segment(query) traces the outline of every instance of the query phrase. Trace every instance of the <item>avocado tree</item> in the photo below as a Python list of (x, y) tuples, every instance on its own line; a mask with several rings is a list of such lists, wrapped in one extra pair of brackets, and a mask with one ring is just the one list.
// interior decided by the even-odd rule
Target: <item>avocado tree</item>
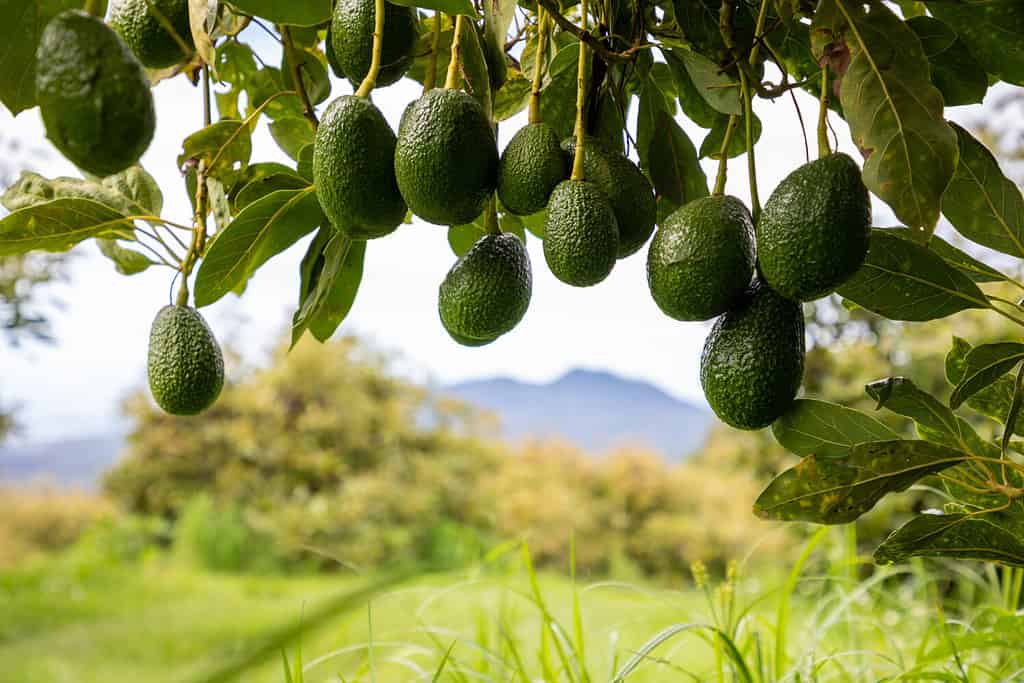
[[(1006, 294), (1024, 285), (932, 233), (942, 214), (965, 239), (1012, 257), (1024, 258), (1024, 198), (980, 141), (944, 117), (945, 106), (979, 104), (996, 81), (1024, 86), (1024, 4), (1017, 0), (582, 0), (396, 0), (114, 0), (108, 16), (103, 0), (6, 0), (0, 61), (0, 99), (14, 114), (38, 105), (52, 144), (83, 171), (83, 178), (47, 178), (25, 172), (2, 196), (11, 213), (0, 221), (0, 257), (63, 250), (92, 239), (120, 272), (132, 276), (163, 265), (177, 281), (177, 299), (154, 320), (149, 366), (152, 394), (168, 413), (193, 414), (214, 403), (224, 381), (220, 349), (197, 309), (242, 290), (265, 261), (314, 232), (299, 270), (300, 298), (292, 322), (292, 344), (306, 333), (326, 341), (343, 322), (358, 292), (366, 249), (415, 217), (445, 227), (457, 261), (439, 288), (439, 319), (456, 343), (479, 347), (513, 330), (529, 306), (533, 283), (525, 241), (541, 238), (546, 268), (569, 286), (588, 286), (604, 280), (618, 260), (645, 250), (652, 298), (667, 315), (680, 320), (716, 320), (700, 360), (704, 393), (722, 420), (742, 430), (770, 427), (777, 441), (803, 460), (770, 483), (753, 507), (764, 518), (850, 524), (885, 497), (926, 478), (945, 503), (894, 531), (874, 553), (881, 563), (927, 554), (1024, 566), (1024, 428), (1017, 419), (1024, 393), (1024, 343), (1014, 340), (978, 345), (953, 337), (946, 367), (952, 394), (941, 401), (900, 376), (871, 381), (865, 389), (880, 407), (913, 421), (918, 439), (903, 438), (869, 414), (815, 398), (797, 398), (804, 369), (804, 304), (830, 295), (894, 321), (927, 321), (978, 308), (1024, 327), (1024, 306)], [(206, 124), (183, 140), (178, 162), (195, 211), (190, 218), (163, 216), (161, 190), (138, 162), (157, 124), (149, 86), (172, 76), (193, 81)], [(755, 146), (765, 131), (752, 109), (753, 98), (775, 99), (797, 89), (818, 97), (817, 159), (797, 167), (760, 206)], [(406, 77), (423, 83), (423, 95), (409, 104), (395, 132), (372, 102), (373, 91)], [(263, 122), (291, 162), (284, 164), (252, 160), (251, 135)], [(724, 196), (729, 160), (745, 155), (750, 197)], [(833, 151), (827, 131), (844, 120), (863, 160)], [(872, 228), (870, 194), (888, 205), (905, 227)], [(968, 409), (1000, 425), (1001, 439), (988, 441), (958, 412)], [(281, 44), (280, 61), (261, 55), (246, 40), (259, 30)], [(528, 120), (499, 151), (496, 130), (525, 109)], [(707, 133), (697, 145), (676, 121), (680, 112)], [(351, 82), (353, 93), (332, 97), (330, 72)], [(718, 161), (711, 184), (698, 163), (703, 157)]]

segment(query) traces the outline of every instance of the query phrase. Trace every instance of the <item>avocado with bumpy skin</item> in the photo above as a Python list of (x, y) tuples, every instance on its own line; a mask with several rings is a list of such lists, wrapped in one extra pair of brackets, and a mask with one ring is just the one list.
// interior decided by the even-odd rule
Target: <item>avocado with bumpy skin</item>
[(803, 317), (800, 304), (782, 296), (756, 279), (736, 307), (722, 315), (715, 323), (705, 343), (701, 359), (700, 376), (705, 396), (716, 415), (724, 422), (738, 429), (755, 430), (768, 426), (788, 410), (798, 392), (803, 376), (805, 346)]
[(545, 258), (551, 272), (561, 281), (574, 286), (591, 286), (604, 280), (615, 266), (618, 250), (618, 229), (614, 212), (604, 194), (590, 181), (569, 179), (559, 184), (552, 193), (548, 207), (543, 244)]
[(497, 186), (498, 197), (509, 212), (518, 215), (530, 215), (545, 208), (555, 185), (569, 177), (569, 167), (560, 147), (557, 133), (546, 123), (531, 123), (519, 129), (507, 145), (499, 160)]
[(529, 258), (523, 243), (512, 233), (484, 235), (454, 265), (440, 286), (438, 304), (442, 324), (455, 341), (466, 346), (479, 346), (489, 343), (514, 328), (526, 313), (532, 293), (532, 277)]
[[(373, 37), (375, 26), (375, 0), (336, 0), (329, 29), (330, 40), (326, 47), (329, 62), (336, 64), (339, 70), (345, 74), (354, 87), (358, 88), (368, 72), (371, 64)], [(412, 64), (414, 50), (419, 36), (415, 8), (385, 1), (384, 31), (380, 65), (376, 80), (377, 87), (390, 85), (401, 79)]]
[(149, 82), (142, 65), (117, 34), (99, 19), (80, 11), (71, 10), (60, 13), (49, 22), (42, 33), (37, 50), (36, 94), (48, 138), (67, 159), (86, 172), (100, 177), (120, 172), (138, 161), (149, 145), (155, 128), (155, 112)]
[(396, 179), (402, 196), (414, 214), (429, 222), (441, 225), (459, 225), (469, 223), (482, 213), (496, 186), (498, 157), (493, 129), (478, 101), (464, 91), (448, 89), (432, 89), (408, 105), (401, 118), (394, 157)]
[(224, 381), (224, 365), (221, 350), (212, 332), (201, 315), (192, 307), (168, 305), (160, 309), (151, 326), (148, 356), (148, 379), (151, 392), (158, 405), (168, 413), (176, 415), (195, 415), (209, 407), (219, 397)]
[(863, 263), (868, 250), (871, 221), (870, 199), (859, 169), (853, 159), (843, 153), (834, 153), (800, 166), (779, 184), (766, 203), (756, 229), (759, 267), (767, 283), (780, 294), (798, 301), (810, 301), (832, 293), (856, 272)]
[(695, 200), (676, 210), (663, 221), (650, 244), (647, 263), (648, 284), (653, 298), (662, 311), (674, 319), (687, 321), (706, 320), (721, 314), (736, 304), (750, 284), (754, 268), (754, 229), (750, 213), (740, 199), (729, 196), (712, 196)]
[[(652, 235), (657, 217), (657, 208), (652, 186), (646, 177), (634, 163), (599, 138), (588, 136), (585, 141), (584, 164), (584, 177), (595, 185), (606, 197), (616, 216), (619, 235), (618, 258), (624, 258), (638, 251)], [(566, 155), (567, 163), (571, 168), (574, 159), (575, 138), (568, 138), (562, 142), (562, 148)]]
[(144, 66), (156, 69), (174, 66), (187, 59), (195, 48), (189, 20), (188, 0), (119, 0), (112, 4), (110, 25), (118, 33)]
[(399, 192), (394, 170), (395, 135), (377, 107), (367, 99), (347, 94), (336, 99), (326, 108), (316, 133), (313, 152), (313, 176), (320, 205), (334, 227), (355, 239), (368, 239), (390, 234), (402, 222), (407, 212), (407, 207)]

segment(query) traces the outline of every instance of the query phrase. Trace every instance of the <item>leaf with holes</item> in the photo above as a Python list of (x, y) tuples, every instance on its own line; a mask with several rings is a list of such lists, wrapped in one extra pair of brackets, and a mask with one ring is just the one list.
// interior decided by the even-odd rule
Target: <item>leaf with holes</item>
[(868, 511), (887, 494), (903, 491), (922, 478), (937, 473), (966, 461), (971, 457), (965, 452), (928, 441), (912, 440), (892, 440), (855, 445), (845, 457), (807, 456), (796, 466), (776, 477), (761, 494), (754, 505), (754, 512), (761, 518), (833, 524), (852, 522)]

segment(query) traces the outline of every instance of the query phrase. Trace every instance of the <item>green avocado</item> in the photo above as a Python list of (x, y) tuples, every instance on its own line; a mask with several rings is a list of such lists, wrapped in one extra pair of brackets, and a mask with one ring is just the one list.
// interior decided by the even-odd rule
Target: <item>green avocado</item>
[(442, 324), (455, 341), (467, 346), (480, 346), (493, 341), (516, 326), (526, 313), (532, 293), (532, 278), (529, 258), (523, 243), (512, 233), (486, 235), (481, 238), (457, 261), (440, 285), (438, 307)]
[(800, 166), (779, 184), (766, 203), (756, 229), (757, 250), (760, 270), (768, 284), (782, 295), (798, 301), (810, 301), (832, 293), (859, 269), (867, 255), (871, 222), (871, 208), (869, 196), (856, 163), (846, 154), (834, 153)]
[[(587, 136), (585, 143), (584, 177), (591, 182), (606, 196), (612, 207), (618, 223), (619, 237), (618, 258), (624, 258), (636, 252), (647, 242), (654, 230), (657, 216), (657, 208), (652, 186), (645, 176), (633, 162), (599, 138)], [(561, 145), (567, 157), (567, 164), (572, 167), (575, 147), (575, 138), (566, 138)]]
[(65, 157), (84, 171), (101, 177), (119, 172), (136, 163), (149, 146), (155, 127), (155, 110), (148, 80), (142, 65), (117, 34), (99, 19), (79, 11), (70, 10), (58, 14), (44, 29), (37, 49), (36, 94), (48, 138)]
[(499, 160), (497, 186), (498, 197), (509, 212), (518, 215), (530, 215), (544, 208), (555, 186), (569, 177), (569, 167), (559, 145), (559, 139), (553, 128), (544, 123), (533, 123), (520, 128), (509, 142)]
[(769, 426), (791, 406), (802, 381), (805, 349), (803, 316), (800, 304), (783, 297), (756, 279), (736, 307), (722, 315), (715, 323), (705, 343), (701, 359), (700, 376), (703, 389), (709, 404), (722, 421), (738, 429), (754, 430)]
[(316, 133), (313, 152), (313, 176), (320, 205), (335, 228), (356, 239), (368, 239), (390, 234), (405, 218), (407, 207), (398, 189), (394, 168), (396, 136), (377, 107), (367, 99), (347, 94), (336, 99), (325, 110)]
[(750, 284), (754, 268), (754, 229), (750, 213), (740, 199), (729, 196), (713, 196), (695, 200), (676, 210), (663, 221), (650, 244), (647, 265), (648, 284), (653, 298), (664, 313), (678, 320), (706, 320), (721, 314), (735, 305)]
[(614, 267), (618, 251), (618, 229), (615, 215), (607, 199), (593, 182), (569, 179), (559, 183), (551, 194), (545, 225), (543, 247), (546, 261), (552, 273), (561, 281), (574, 286), (591, 286), (604, 280)]
[[(157, 69), (173, 66), (182, 62), (191, 55), (194, 45), (189, 19), (188, 0), (118, 0), (113, 3), (109, 23), (146, 67)], [(167, 30), (168, 25), (173, 28), (173, 33)]]
[(151, 327), (148, 356), (148, 379), (151, 392), (158, 405), (168, 413), (176, 415), (195, 415), (209, 407), (219, 397), (224, 381), (224, 365), (221, 350), (212, 332), (203, 318), (195, 309), (183, 306), (164, 306), (158, 313)]
[[(375, 25), (375, 0), (337, 0), (329, 28), (330, 39), (325, 47), (329, 62), (337, 65), (335, 72), (343, 72), (357, 89), (365, 77), (371, 64), (373, 36)], [(412, 64), (414, 50), (419, 37), (415, 8), (385, 2), (384, 32), (380, 66), (376, 81), (378, 87), (390, 85), (401, 79)]]
[(498, 157), (493, 129), (478, 101), (462, 90), (433, 89), (408, 105), (401, 118), (394, 159), (396, 178), (402, 196), (414, 214), (429, 222), (441, 225), (459, 225), (469, 223), (481, 214), (497, 183)]

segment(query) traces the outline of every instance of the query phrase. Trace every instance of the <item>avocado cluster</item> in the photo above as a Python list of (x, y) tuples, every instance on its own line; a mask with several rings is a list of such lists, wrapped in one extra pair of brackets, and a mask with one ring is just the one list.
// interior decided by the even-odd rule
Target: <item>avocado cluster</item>
[(871, 219), (869, 198), (856, 163), (845, 154), (833, 153), (798, 167), (778, 185), (767, 202), (756, 226), (743, 202), (731, 196), (712, 196), (689, 202), (662, 221), (649, 247), (647, 264), (648, 284), (655, 303), (668, 315), (679, 320), (708, 320), (718, 316), (705, 342), (700, 363), (700, 379), (707, 401), (722, 421), (738, 429), (753, 430), (768, 426), (788, 410), (801, 386), (805, 356), (804, 322), (801, 304), (832, 293), (856, 272), (866, 258)]

